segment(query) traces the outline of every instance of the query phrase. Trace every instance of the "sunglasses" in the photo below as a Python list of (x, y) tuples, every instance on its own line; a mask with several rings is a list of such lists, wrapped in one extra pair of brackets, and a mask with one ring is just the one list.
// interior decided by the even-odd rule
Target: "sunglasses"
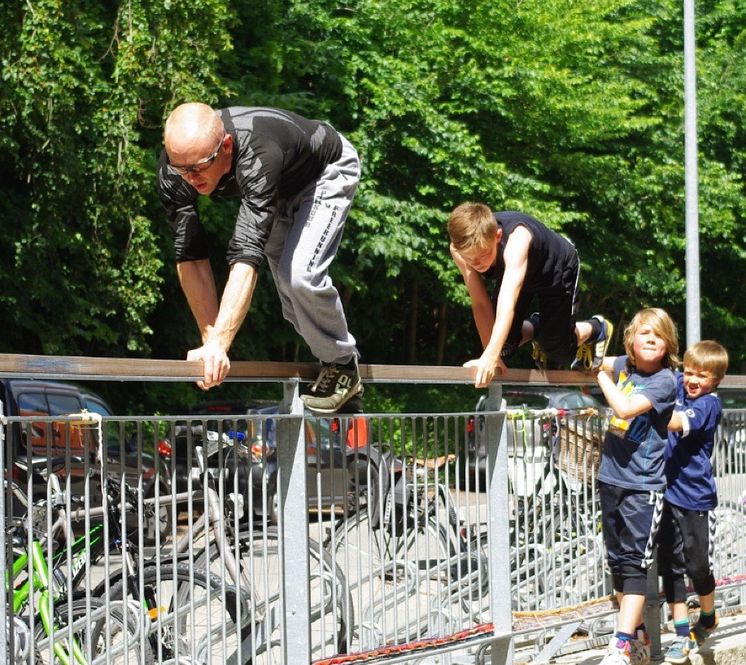
[(210, 167), (221, 151), (226, 134), (224, 133), (220, 140), (216, 149), (211, 155), (189, 166), (177, 166), (169, 163), (170, 168), (178, 175), (183, 176), (189, 173), (199, 173), (204, 171)]

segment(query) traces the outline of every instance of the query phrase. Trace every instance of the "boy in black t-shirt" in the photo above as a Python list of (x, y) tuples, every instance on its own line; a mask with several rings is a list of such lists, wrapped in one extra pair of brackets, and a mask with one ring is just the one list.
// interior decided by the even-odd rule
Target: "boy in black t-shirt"
[[(529, 215), (510, 211), (493, 213), (485, 204), (465, 202), (453, 210), (448, 221), (451, 254), (461, 273), (471, 298), (473, 315), (484, 349), (480, 359), (467, 361), (464, 366), (477, 368), (475, 387), (487, 386), (497, 373), (503, 373), (506, 367), (503, 359), (513, 354), (519, 346), (530, 340), (534, 340), (534, 357), (540, 367), (557, 369), (571, 364), (573, 369), (596, 370), (600, 365), (613, 332), (612, 324), (598, 314), (587, 321), (575, 322), (576, 299), (578, 291), (579, 265), (577, 252), (572, 243)], [(489, 295), (483, 276), (496, 278), (499, 286), (495, 305)], [(534, 297), (538, 298), (538, 311), (529, 315)]]

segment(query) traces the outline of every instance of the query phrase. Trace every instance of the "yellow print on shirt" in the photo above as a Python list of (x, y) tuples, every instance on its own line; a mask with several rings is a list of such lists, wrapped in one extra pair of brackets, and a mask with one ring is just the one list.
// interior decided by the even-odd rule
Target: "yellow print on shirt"
[[(612, 415), (609, 424), (609, 430), (624, 439), (633, 418), (625, 419)], [(642, 387), (635, 386), (631, 381), (626, 371), (622, 369), (617, 382), (617, 386), (624, 395), (628, 396), (642, 389)]]

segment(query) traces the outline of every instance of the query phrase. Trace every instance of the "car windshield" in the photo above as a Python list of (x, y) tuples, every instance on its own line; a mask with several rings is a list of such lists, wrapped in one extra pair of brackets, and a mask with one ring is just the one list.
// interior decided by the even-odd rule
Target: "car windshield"
[(508, 407), (525, 407), (531, 409), (545, 409), (548, 405), (548, 398), (543, 395), (534, 393), (506, 392), (503, 396)]

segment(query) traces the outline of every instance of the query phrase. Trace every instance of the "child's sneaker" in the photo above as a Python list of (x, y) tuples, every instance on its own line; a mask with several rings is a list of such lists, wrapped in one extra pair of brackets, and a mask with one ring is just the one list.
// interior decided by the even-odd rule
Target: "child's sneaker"
[(593, 352), (590, 343), (584, 343), (579, 345), (577, 350), (576, 357), (571, 364), (570, 369), (574, 371), (590, 371), (593, 365)]
[(579, 346), (577, 352), (576, 356), (571, 365), (571, 369), (577, 371), (596, 371), (601, 365), (609, 345), (613, 332), (613, 325), (601, 315), (595, 315), (590, 318), (596, 319), (600, 324), (601, 331), (596, 339), (592, 342), (587, 342)]
[(677, 636), (670, 645), (664, 657), (664, 664), (669, 665), (680, 665), (686, 663), (689, 659), (689, 654), (696, 649), (696, 641), (684, 636)]
[(546, 371), (548, 366), (548, 360), (547, 356), (540, 346), (536, 341), (531, 341), (532, 349), (532, 357), (534, 361), (537, 368), (542, 371)]
[(715, 623), (709, 628), (703, 626), (699, 621), (693, 625), (690, 631), (689, 639), (695, 642), (694, 650), (699, 649), (704, 643), (714, 632), (717, 628), (718, 624), (718, 619), (716, 615), (715, 619)]
[(349, 400), (362, 392), (363, 388), (356, 359), (346, 365), (334, 363), (324, 363), (316, 380), (311, 386), (308, 392), (300, 396), (310, 410), (322, 413), (334, 413)]
[(636, 638), (630, 642), (631, 652), (631, 658), (633, 665), (649, 665), (651, 661), (651, 642), (648, 633), (638, 628)]
[(620, 640), (616, 637), (612, 637), (607, 651), (603, 659), (599, 665), (632, 665), (631, 652), (631, 645), (629, 641)]

